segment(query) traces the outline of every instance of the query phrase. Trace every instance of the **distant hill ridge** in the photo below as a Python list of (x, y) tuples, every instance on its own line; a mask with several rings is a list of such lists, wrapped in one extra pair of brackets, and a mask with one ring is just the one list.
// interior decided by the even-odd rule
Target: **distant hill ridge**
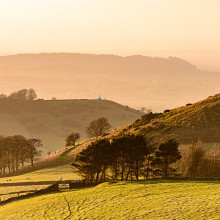
[(108, 100), (115, 100), (120, 103), (138, 108), (143, 106), (150, 108), (154, 111), (160, 111), (167, 108), (172, 108), (201, 99), (209, 94), (214, 94), (218, 92), (220, 81), (219, 73), (208, 72), (197, 69), (196, 67), (183, 59), (172, 57), (166, 58), (142, 56), (138, 55), (125, 57), (110, 55), (106, 55), (58, 53), (22, 54), (6, 56), (0, 56), (0, 67), (1, 87), (2, 93), (11, 93), (11, 87), (15, 91), (25, 87), (31, 87), (36, 89), (41, 97), (49, 99), (54, 96), (58, 98), (64, 97), (68, 99), (75, 98), (87, 98), (91, 99), (97, 96), (101, 92)]

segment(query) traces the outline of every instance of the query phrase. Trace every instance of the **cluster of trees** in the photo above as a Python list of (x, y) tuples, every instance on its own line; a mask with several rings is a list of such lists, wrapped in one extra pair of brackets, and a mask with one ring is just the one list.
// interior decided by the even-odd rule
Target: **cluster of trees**
[(33, 100), (37, 98), (37, 95), (34, 89), (30, 88), (32, 89), (24, 89), (17, 91), (13, 92), (8, 96), (4, 94), (0, 94), (0, 99), (18, 100)]
[(41, 156), (42, 151), (40, 149), (41, 145), (41, 140), (37, 139), (27, 139), (21, 135), (13, 135), (15, 136), (0, 137), (0, 174), (2, 175), (6, 173), (6, 172), (10, 173), (13, 172), (18, 171), (18, 169), (26, 164), (30, 164), (34, 167), (34, 160)]
[[(96, 138), (102, 135), (106, 132), (111, 128), (111, 126), (106, 117), (100, 117), (96, 119), (90, 122), (90, 123), (86, 128), (86, 132), (88, 137), (96, 137)], [(76, 141), (80, 139), (80, 134), (76, 132), (73, 132), (69, 134), (66, 139), (66, 146), (75, 146)]]
[(110, 140), (106, 138), (104, 139), (99, 139), (91, 143), (88, 147), (78, 154), (75, 161), (71, 165), (86, 181), (95, 182), (104, 181), (108, 179), (117, 180), (131, 180), (135, 179), (137, 180), (141, 177), (147, 178), (152, 177), (159, 177), (167, 178), (176, 174), (176, 170), (171, 165), (181, 158), (180, 153), (178, 150), (178, 142), (174, 139), (169, 139), (163, 143), (160, 144), (158, 148), (153, 140), (142, 135), (127, 134), (129, 135), (121, 135)]

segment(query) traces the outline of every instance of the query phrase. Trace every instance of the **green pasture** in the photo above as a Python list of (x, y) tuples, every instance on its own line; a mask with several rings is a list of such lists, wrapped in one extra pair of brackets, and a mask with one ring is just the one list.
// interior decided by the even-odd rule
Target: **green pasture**
[(66, 164), (68, 165), (59, 166), (51, 168), (47, 168), (36, 171), (21, 175), (9, 177), (0, 178), (0, 183), (7, 183), (8, 181), (5, 180), (10, 179), (12, 180), (10, 182), (25, 182), (30, 181), (28, 182), (37, 181), (58, 181), (61, 176), (63, 180), (74, 180), (78, 179), (78, 176), (74, 173), (70, 166), (70, 164)]
[(197, 219), (201, 220), (214, 219), (220, 219), (220, 181), (175, 181), (153, 180), (151, 181), (104, 183), (95, 187), (55, 193), (39, 196), (3, 205), (0, 209), (0, 219), (32, 219), (109, 219), (171, 219)]
[[(37, 191), (43, 189), (44, 189), (49, 186), (47, 185), (31, 185), (29, 186), (20, 186), (0, 187), (0, 200), (3, 201), (13, 197), (17, 197), (19, 192), (19, 196), (24, 195), (30, 193), (34, 193), (30, 191)], [(29, 191), (31, 192), (28, 192)], [(8, 195), (5, 195), (6, 194)]]

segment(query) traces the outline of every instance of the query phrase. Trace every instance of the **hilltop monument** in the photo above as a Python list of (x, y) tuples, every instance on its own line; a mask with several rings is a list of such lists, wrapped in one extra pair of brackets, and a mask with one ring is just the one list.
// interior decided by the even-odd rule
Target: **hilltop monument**
[(102, 100), (101, 95), (99, 93), (98, 100)]

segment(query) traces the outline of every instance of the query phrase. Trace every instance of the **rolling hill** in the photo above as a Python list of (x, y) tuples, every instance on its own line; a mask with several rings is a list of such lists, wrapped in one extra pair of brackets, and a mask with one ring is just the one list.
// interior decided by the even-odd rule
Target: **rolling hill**
[(65, 138), (71, 131), (79, 132), (82, 140), (86, 138), (85, 129), (88, 124), (93, 120), (99, 117), (103, 116), (107, 117), (113, 128), (123, 126), (133, 122), (143, 114), (139, 111), (119, 104), (112, 101), (104, 100), (99, 101), (97, 100), (37, 100), (33, 101), (11, 100), (0, 100), (0, 135), (12, 135), (19, 134), (23, 135), (27, 138), (38, 138), (42, 140), (45, 151), (55, 151), (65, 146)]
[(177, 138), (181, 143), (191, 143), (196, 141), (201, 140), (205, 143), (220, 143), (220, 94), (213, 95), (215, 96), (210, 96), (206, 99), (198, 102), (170, 110), (168, 110), (161, 114), (156, 118), (151, 121), (146, 120), (142, 116), (142, 120), (138, 121), (132, 125), (132, 129), (137, 130), (153, 136), (161, 138), (165, 137), (170, 136)]
[[(118, 127), (106, 133), (104, 137), (99, 137), (99, 139), (106, 138), (112, 139), (112, 137), (127, 133), (141, 133), (146, 135), (149, 137), (154, 137), (155, 140), (159, 142), (169, 137), (174, 137), (182, 144), (187, 145), (201, 140), (206, 147), (215, 147), (220, 149), (220, 94), (208, 97), (207, 99), (191, 104), (170, 110), (166, 110), (165, 113), (151, 113), (143, 116), (132, 124), (121, 127)], [(53, 167), (65, 164), (69, 164), (71, 159), (73, 161), (74, 156), (96, 139), (92, 138), (78, 143), (76, 147), (67, 147), (55, 152), (49, 156), (43, 158), (36, 162), (35, 169), (29, 167), (21, 169), (19, 174), (30, 172), (44, 168)]]
[(220, 80), (219, 73), (202, 71), (197, 68), (185, 60), (173, 57), (164, 58), (141, 56), (131, 56), (125, 57), (109, 55), (79, 54), (61, 53), (53, 53), (49, 54), (25, 54), (6, 56), (0, 56), (0, 75), (1, 81), (0, 83), (1, 89), (0, 93), (8, 93), (24, 88), (35, 88), (39, 96), (45, 99), (50, 99), (55, 96), (58, 99), (64, 98), (69, 99), (76, 98), (74, 99), (85, 98), (94, 99), (99, 93), (109, 100), (114, 100), (117, 102), (137, 108), (144, 107), (150, 108), (154, 111), (161, 111), (167, 108), (174, 108), (185, 104), (189, 102), (194, 102), (215, 93), (219, 92), (219, 88)]
[(57, 192), (25, 199), (7, 204), (1, 206), (1, 210), (0, 219), (60, 219), (164, 219), (219, 219), (220, 192), (219, 181), (175, 181), (153, 180), (151, 181), (141, 181), (110, 183), (104, 183), (94, 187), (69, 191)]
[[(200, 140), (208, 147), (213, 147), (220, 148), (220, 94), (216, 94), (216, 95), (208, 97), (208, 98), (198, 102), (177, 108), (169, 110), (167, 110), (163, 113), (156, 113), (142, 116), (142, 118), (136, 121), (132, 124), (121, 128), (117, 128), (108, 133), (105, 137), (99, 137), (102, 138), (107, 138), (111, 139), (112, 137), (127, 133), (140, 133), (144, 134), (149, 137), (153, 137), (157, 141), (161, 141), (169, 137), (175, 138), (182, 144), (191, 144)], [(77, 153), (86, 147), (91, 142), (88, 140), (87, 142), (83, 143), (78, 147), (68, 154), (72, 155)]]
[[(37, 196), (6, 204), (1, 207), (1, 218), (6, 219), (51, 219), (49, 218), (72, 219), (86, 218), (99, 219), (177, 219), (181, 218), (200, 219), (219, 219), (219, 181), (204, 181), (170, 180), (149, 180), (145, 181), (113, 182), (103, 183), (95, 187), (53, 193)], [(111, 138), (122, 133), (143, 133), (149, 136), (154, 136), (158, 140), (164, 139), (169, 136), (176, 137), (183, 144), (187, 144), (202, 139), (205, 144), (216, 143), (218, 148), (220, 141), (220, 94), (209, 97), (205, 100), (170, 110), (163, 113), (145, 115), (134, 123), (108, 132), (106, 136), (101, 138)], [(27, 176), (34, 180), (57, 180), (61, 175), (65, 178), (76, 179), (76, 175), (72, 173), (69, 165), (65, 165), (54, 167), (57, 163), (52, 162), (60, 161), (63, 157), (64, 162), (87, 146), (93, 139), (89, 139), (79, 143), (76, 148), (70, 147), (60, 150), (60, 152), (51, 155), (52, 158), (47, 158), (41, 163), (45, 163), (49, 167), (40, 170), (18, 176), (11, 176), (12, 182), (25, 181)], [(0, 182), (5, 182), (5, 178), (1, 178)], [(54, 166), (49, 168), (50, 165)]]

